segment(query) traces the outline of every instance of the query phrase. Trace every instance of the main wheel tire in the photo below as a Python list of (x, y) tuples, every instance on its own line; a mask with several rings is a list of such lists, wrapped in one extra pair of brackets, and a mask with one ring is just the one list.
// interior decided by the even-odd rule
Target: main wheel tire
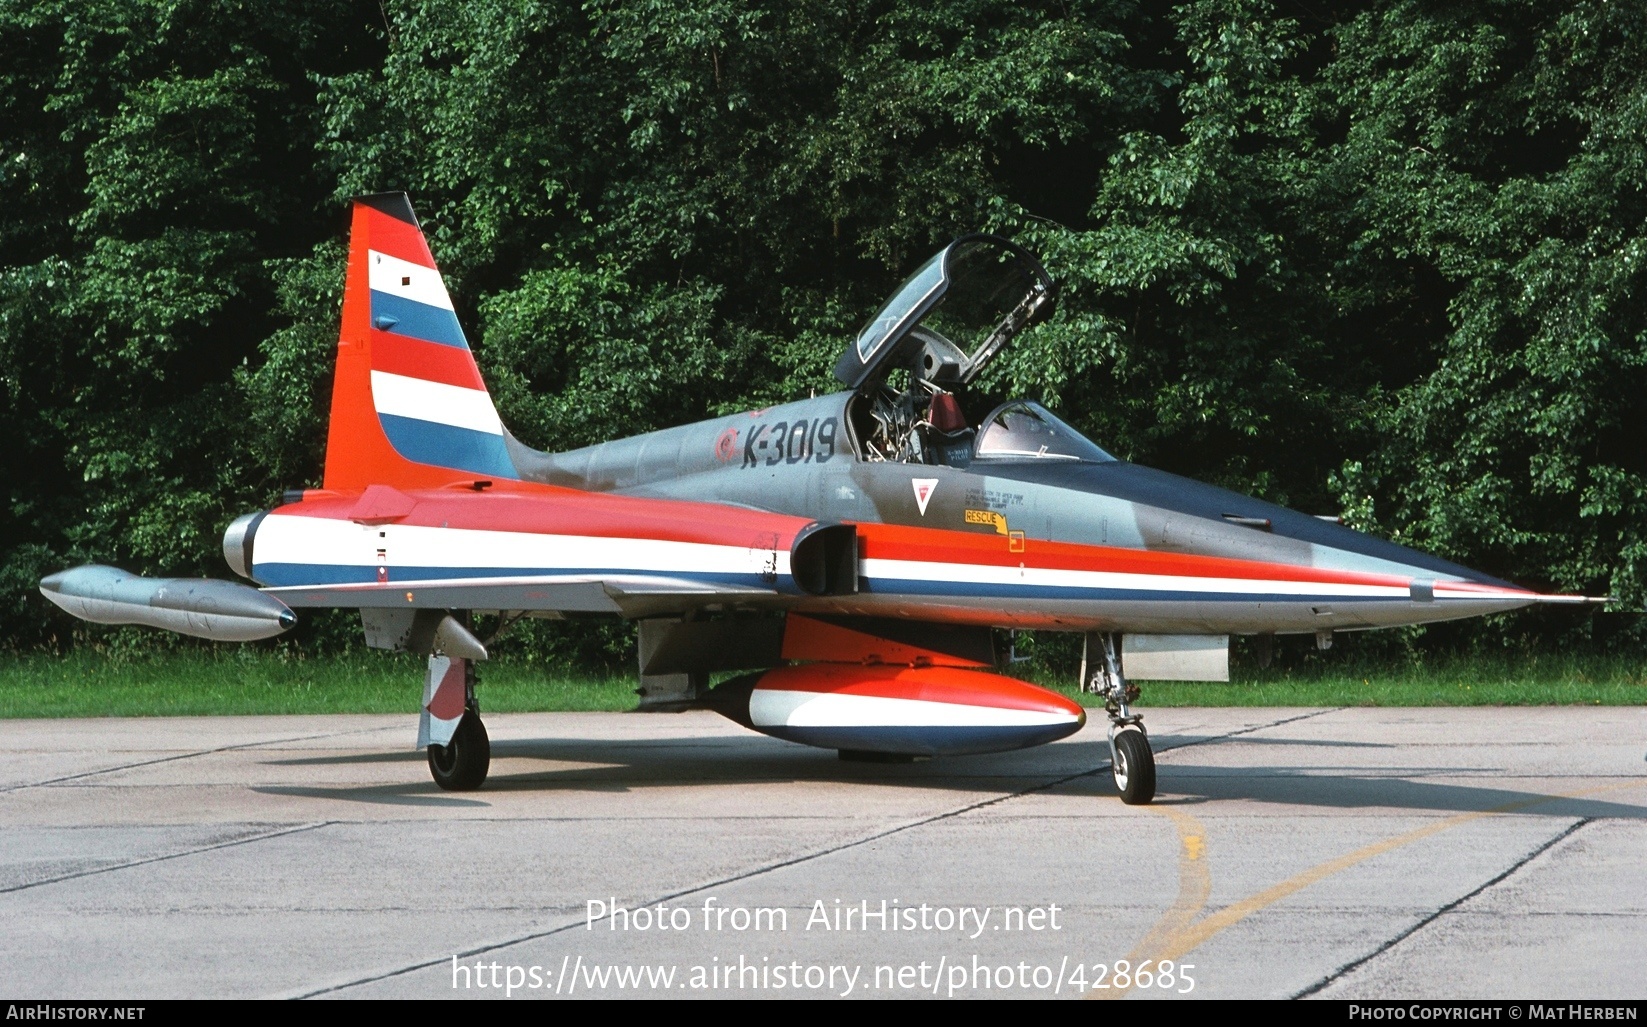
[(1156, 786), (1156, 773), (1153, 755), (1146, 737), (1139, 730), (1118, 730), (1113, 739), (1114, 751), (1113, 776), (1122, 801), (1129, 805), (1145, 805), (1154, 798)]
[(467, 791), (479, 789), (489, 773), (490, 751), (489, 738), (478, 713), (471, 711), (465, 713), (449, 743), (444, 746), (432, 745), (428, 747), (428, 765), (434, 781), (441, 789), (449, 791)]

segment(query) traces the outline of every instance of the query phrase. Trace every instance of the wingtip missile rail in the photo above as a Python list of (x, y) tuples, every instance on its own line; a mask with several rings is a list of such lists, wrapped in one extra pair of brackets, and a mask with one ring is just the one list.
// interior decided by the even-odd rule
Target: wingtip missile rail
[(296, 614), (280, 600), (244, 584), (210, 579), (144, 578), (113, 567), (93, 564), (58, 572), (40, 580), (41, 595), (75, 617), (95, 623), (144, 625), (222, 642), (254, 641), (279, 635), (296, 624)]

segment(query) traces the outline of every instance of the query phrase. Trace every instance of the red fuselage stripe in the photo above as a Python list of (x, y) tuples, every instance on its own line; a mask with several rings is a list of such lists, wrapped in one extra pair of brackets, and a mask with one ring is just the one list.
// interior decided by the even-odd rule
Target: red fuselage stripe
[(1348, 571), (1269, 562), (1028, 539), (1023, 552), (1010, 552), (1008, 539), (974, 532), (928, 529), (879, 524), (860, 525), (862, 557), (866, 559), (1063, 570), (1192, 577), (1225, 578), (1394, 587), (1407, 587), (1409, 576)]
[[(622, 496), (523, 483), (502, 483), (482, 493), (447, 489), (407, 492), (418, 501), (412, 512), (397, 523), (427, 527), (607, 538), (637, 538), (787, 550), (807, 519), (700, 502)], [(921, 562), (959, 567), (1028, 568), (1062, 571), (1135, 574), (1161, 578), (1202, 578), (1288, 582), (1406, 589), (1410, 578), (1399, 574), (1376, 574), (1226, 558), (1030, 540), (1026, 552), (1010, 552), (1007, 539), (973, 532), (860, 523), (860, 552), (868, 560)], [(308, 501), (278, 509), (281, 514), (347, 520), (359, 495), (352, 494)], [(1504, 596), (1507, 590), (1444, 581), (1440, 588)]]
[[(407, 492), (417, 503), (410, 514), (395, 523), (402, 525), (488, 531), (614, 538), (637, 538), (719, 545), (734, 545), (763, 550), (787, 549), (798, 532), (810, 522), (806, 519), (692, 502), (616, 496), (539, 486), (526, 491), (517, 483), (501, 484), (484, 492), (449, 490)], [(359, 496), (355, 494), (307, 501), (276, 509), (283, 515), (349, 520)]]

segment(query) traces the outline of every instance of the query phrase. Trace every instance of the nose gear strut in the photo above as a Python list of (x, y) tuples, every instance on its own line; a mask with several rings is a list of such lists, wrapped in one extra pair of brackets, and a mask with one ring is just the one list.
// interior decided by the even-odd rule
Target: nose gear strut
[(1086, 639), (1082, 673), (1082, 689), (1105, 698), (1104, 709), (1110, 721), (1108, 736), (1111, 750), (1113, 776), (1122, 801), (1130, 806), (1147, 804), (1154, 798), (1156, 783), (1155, 764), (1141, 715), (1133, 711), (1130, 704), (1140, 696), (1140, 689), (1126, 680), (1122, 674), (1114, 635), (1110, 633), (1088, 633)]

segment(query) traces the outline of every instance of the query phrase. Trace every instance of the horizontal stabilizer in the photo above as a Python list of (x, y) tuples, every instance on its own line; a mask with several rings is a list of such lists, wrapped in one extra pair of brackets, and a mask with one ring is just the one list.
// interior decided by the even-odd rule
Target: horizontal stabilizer
[(40, 592), (51, 602), (80, 619), (102, 624), (131, 624), (149, 626), (216, 641), (250, 641), (276, 636), (296, 624), (296, 616), (286, 604), (249, 586), (233, 582), (205, 579), (143, 578), (110, 566), (87, 565), (50, 575), (40, 581)]

